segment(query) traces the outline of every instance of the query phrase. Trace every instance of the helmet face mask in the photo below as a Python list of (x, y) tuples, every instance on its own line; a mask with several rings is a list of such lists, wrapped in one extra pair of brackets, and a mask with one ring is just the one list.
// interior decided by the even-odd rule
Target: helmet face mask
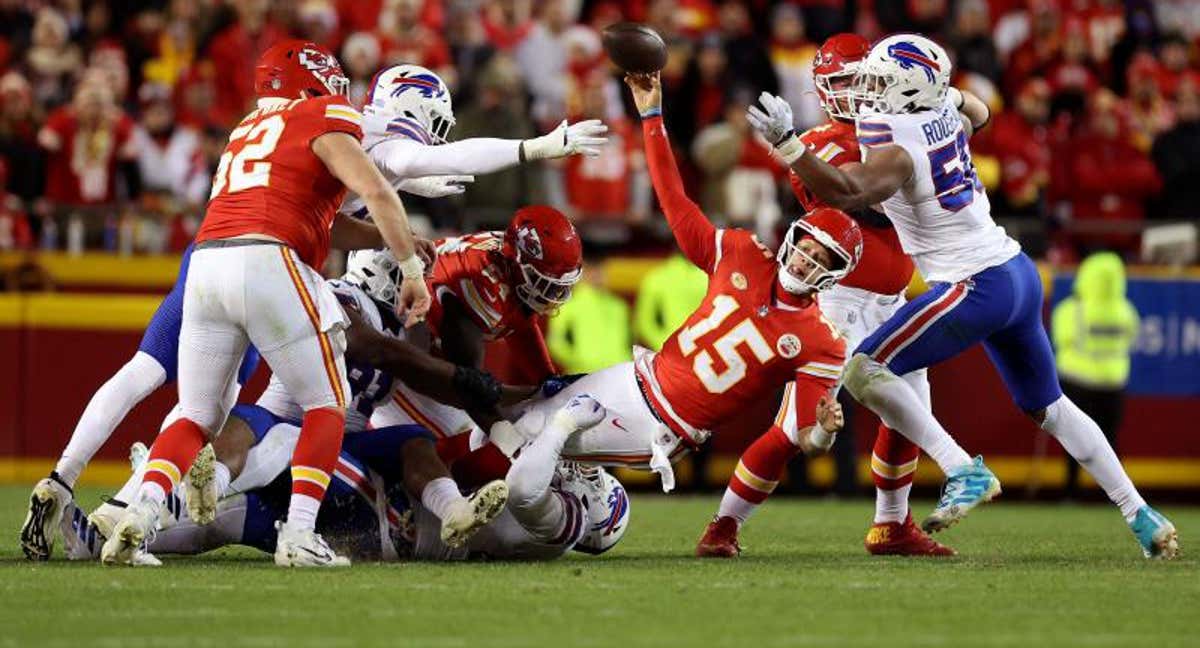
[[(777, 254), (779, 265), (778, 276), (780, 284), (788, 293), (799, 295), (806, 295), (828, 289), (853, 271), (862, 255), (862, 235), (856, 223), (848, 216), (837, 210), (823, 207), (814, 210), (807, 216), (792, 223)], [(826, 263), (814, 254), (819, 246), (829, 255), (830, 263)], [(803, 270), (802, 274), (793, 273), (792, 266)]]
[(347, 260), (347, 270), (341, 279), (358, 287), (374, 300), (395, 309), (397, 294), (397, 286), (401, 280), (399, 266), (390, 250), (359, 250), (349, 253)]
[(582, 276), (582, 246), (578, 235), (570, 221), (561, 212), (548, 206), (534, 205), (517, 210), (504, 235), (503, 254), (513, 266), (512, 278), (515, 292), (524, 305), (539, 315), (550, 315), (568, 301), (571, 296), (573, 287)]
[(898, 114), (937, 109), (944, 103), (949, 86), (951, 67), (948, 56), (940, 46), (927, 38), (910, 34), (899, 34), (883, 39), (874, 46), (859, 68), (851, 95), (853, 108), (859, 116), (870, 113)]
[(870, 45), (865, 38), (851, 33), (842, 33), (829, 37), (817, 51), (813, 63), (813, 75), (818, 97), (823, 107), (831, 119), (851, 122), (856, 118), (852, 96), (854, 80), (861, 62), (871, 50)]
[(378, 72), (372, 80), (364, 111), (389, 118), (404, 118), (418, 125), (428, 137), (430, 144), (441, 144), (447, 141), (450, 131), (456, 122), (453, 112), (449, 89), (441, 78), (432, 71), (420, 66), (404, 64), (389, 67)]
[(622, 484), (602, 467), (584, 466), (574, 462), (564, 461), (559, 464), (558, 475), (561, 488), (579, 499), (584, 507), (584, 533), (573, 549), (596, 556), (613, 548), (623, 537), (628, 527), (630, 516), (629, 498)]
[(573, 287), (583, 273), (581, 268), (560, 276), (545, 275), (530, 263), (517, 263), (523, 280), (515, 289), (523, 303), (536, 313), (543, 315), (549, 315), (556, 311), (571, 298)]

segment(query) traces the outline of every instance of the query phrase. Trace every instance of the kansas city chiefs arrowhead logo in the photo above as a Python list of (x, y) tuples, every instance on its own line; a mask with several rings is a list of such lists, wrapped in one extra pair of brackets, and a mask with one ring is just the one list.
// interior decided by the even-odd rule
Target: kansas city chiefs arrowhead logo
[(777, 351), (782, 357), (790, 359), (795, 357), (800, 353), (801, 347), (801, 343), (799, 339), (796, 335), (788, 333), (778, 338), (776, 348)]
[(517, 248), (523, 254), (538, 260), (543, 260), (543, 249), (540, 238), (535, 229), (528, 227), (523, 227), (517, 231)]

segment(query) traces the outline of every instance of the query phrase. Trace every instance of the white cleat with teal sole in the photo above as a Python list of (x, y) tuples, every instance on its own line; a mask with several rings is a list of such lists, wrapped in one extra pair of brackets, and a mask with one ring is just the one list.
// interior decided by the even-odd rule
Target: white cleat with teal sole
[(1153, 558), (1167, 560), (1172, 559), (1177, 556), (1179, 549), (1176, 529), (1171, 522), (1151, 507), (1147, 505), (1141, 507), (1137, 512), (1135, 518), (1129, 525), (1139, 543), (1146, 558)]
[(981, 456), (976, 456), (972, 463), (950, 471), (944, 484), (941, 497), (933, 511), (923, 520), (921, 527), (928, 534), (946, 529), (964, 518), (975, 507), (991, 500), (1001, 493), (1001, 486), (999, 480), (984, 464)]

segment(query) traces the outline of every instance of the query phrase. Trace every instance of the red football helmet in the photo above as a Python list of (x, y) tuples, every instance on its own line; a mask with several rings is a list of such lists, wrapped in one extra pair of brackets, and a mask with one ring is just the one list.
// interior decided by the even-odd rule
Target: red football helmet
[(813, 77), (821, 104), (831, 118), (836, 120), (853, 121), (855, 117), (852, 103), (849, 98), (849, 92), (860, 62), (866, 58), (872, 45), (863, 37), (850, 33), (841, 33), (828, 38), (817, 51), (813, 64)]
[(561, 212), (549, 206), (535, 205), (522, 208), (517, 211), (504, 234), (503, 254), (513, 262), (520, 271), (515, 291), (523, 303), (536, 313), (545, 314), (556, 310), (570, 298), (573, 285), (580, 279), (582, 268), (582, 243), (573, 225)]
[(329, 95), (346, 95), (349, 83), (338, 61), (328, 49), (314, 42), (297, 39), (289, 39), (271, 46), (260, 56), (255, 69), (255, 91), (258, 98), (277, 97), (288, 99)]
[[(844, 212), (830, 207), (819, 207), (793, 223), (789, 228), (784, 242), (780, 247), (777, 258), (780, 263), (779, 280), (784, 289), (793, 294), (806, 294), (827, 289), (850, 273), (861, 259), (863, 247), (863, 237), (858, 224)], [(828, 250), (836, 267), (827, 268), (804, 250), (799, 244), (805, 239), (812, 239)], [(790, 271), (789, 264), (795, 259), (797, 254), (808, 269), (806, 275), (801, 277)]]

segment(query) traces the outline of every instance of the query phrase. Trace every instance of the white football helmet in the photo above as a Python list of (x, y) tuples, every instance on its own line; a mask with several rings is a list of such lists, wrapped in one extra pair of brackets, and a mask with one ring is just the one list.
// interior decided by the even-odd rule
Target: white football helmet
[(573, 549), (586, 553), (596, 555), (606, 552), (620, 541), (628, 528), (630, 513), (629, 499), (623, 485), (602, 467), (585, 466), (572, 462), (563, 461), (559, 465), (560, 487), (579, 498), (584, 507), (584, 523), (586, 527), (582, 536)]
[(443, 80), (431, 70), (417, 65), (401, 64), (385, 68), (376, 74), (372, 81), (363, 112), (391, 118), (404, 118), (416, 123), (433, 144), (445, 143), (449, 132), (455, 123), (449, 90)]
[(398, 285), (401, 279), (399, 265), (389, 249), (381, 250), (357, 250), (350, 253), (347, 259), (347, 269), (341, 280), (359, 288), (373, 299), (395, 308)]
[(856, 114), (877, 113), (898, 114), (940, 108), (950, 85), (951, 61), (944, 49), (930, 39), (914, 34), (897, 34), (883, 39), (874, 45), (864, 61), (860, 64), (851, 94)]

